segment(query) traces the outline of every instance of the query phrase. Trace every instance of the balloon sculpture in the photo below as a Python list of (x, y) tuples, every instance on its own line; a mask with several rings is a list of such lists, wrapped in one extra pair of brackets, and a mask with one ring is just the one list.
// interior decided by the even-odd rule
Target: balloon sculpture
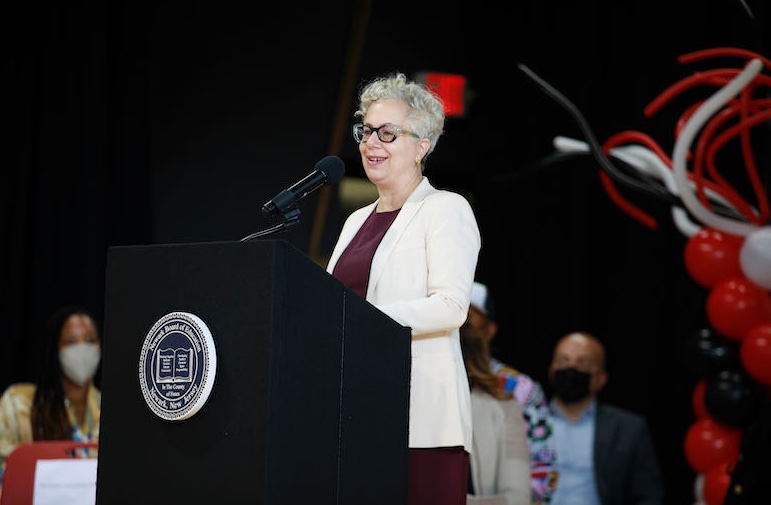
[[(743, 428), (750, 422), (771, 390), (771, 234), (769, 201), (756, 166), (751, 144), (753, 128), (771, 121), (771, 98), (767, 98), (771, 77), (761, 71), (771, 69), (771, 61), (751, 51), (735, 48), (714, 48), (682, 55), (678, 62), (687, 64), (712, 58), (742, 60), (743, 68), (723, 68), (698, 72), (670, 86), (643, 110), (649, 118), (683, 92), (699, 86), (718, 88), (711, 96), (690, 106), (678, 119), (673, 153), (671, 159), (653, 138), (639, 131), (624, 131), (611, 136), (601, 147), (577, 109), (557, 91), (522, 64), (519, 68), (575, 116), (588, 143), (564, 137), (554, 138), (554, 148), (563, 153), (592, 153), (601, 166), (599, 176), (613, 203), (647, 227), (656, 229), (657, 221), (625, 199), (613, 184), (617, 181), (671, 203), (673, 222), (687, 238), (684, 254), (685, 267), (694, 281), (708, 291), (705, 311), (710, 327), (702, 329), (688, 344), (689, 356), (700, 379), (694, 390), (692, 400), (695, 419), (684, 438), (685, 459), (697, 476), (694, 488), (696, 505), (721, 505), (728, 490), (732, 469), (738, 459)], [(718, 170), (719, 151), (731, 140), (738, 141), (755, 203), (746, 200)]]

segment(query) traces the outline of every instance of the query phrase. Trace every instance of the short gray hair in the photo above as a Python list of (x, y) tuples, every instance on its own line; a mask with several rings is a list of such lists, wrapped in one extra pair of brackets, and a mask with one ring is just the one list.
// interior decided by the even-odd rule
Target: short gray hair
[(405, 126), (422, 138), (428, 138), (430, 142), (430, 147), (424, 158), (434, 150), (439, 138), (444, 132), (445, 116), (443, 103), (440, 98), (423, 84), (408, 80), (405, 74), (398, 72), (387, 76), (376, 78), (365, 85), (362, 89), (359, 96), (359, 109), (354, 113), (356, 117), (364, 118), (370, 106), (375, 102), (382, 99), (397, 99), (409, 104), (410, 110)]

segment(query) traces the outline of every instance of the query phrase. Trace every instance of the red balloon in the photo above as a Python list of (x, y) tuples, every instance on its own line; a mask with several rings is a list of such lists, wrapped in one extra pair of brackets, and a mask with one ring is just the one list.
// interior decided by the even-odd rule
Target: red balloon
[(705, 401), (706, 379), (701, 379), (696, 385), (692, 394), (692, 409), (697, 419), (707, 418), (709, 415), (705, 405)]
[(704, 475), (704, 480), (702, 492), (703, 501), (707, 505), (721, 505), (724, 501), (726, 495), (730, 485), (732, 464), (718, 464), (708, 470)]
[(721, 424), (710, 418), (703, 418), (696, 421), (688, 428), (684, 442), (684, 450), (687, 462), (695, 473), (704, 473), (716, 465), (721, 464), (734, 464), (738, 457), (742, 432), (740, 428), (729, 427)]
[(743, 366), (747, 374), (760, 383), (766, 385), (771, 385), (771, 322), (753, 327), (743, 338), (740, 347), (740, 357)]
[(769, 321), (769, 295), (765, 290), (743, 277), (733, 277), (719, 283), (713, 287), (707, 299), (706, 310), (708, 319), (712, 327), (720, 334), (727, 338), (739, 341), (750, 329), (762, 322)]
[(742, 275), (740, 260), (740, 254), (743, 238), (706, 227), (701, 229), (689, 238), (684, 249), (684, 257), (686, 269), (695, 282), (706, 288), (711, 288), (725, 279)]

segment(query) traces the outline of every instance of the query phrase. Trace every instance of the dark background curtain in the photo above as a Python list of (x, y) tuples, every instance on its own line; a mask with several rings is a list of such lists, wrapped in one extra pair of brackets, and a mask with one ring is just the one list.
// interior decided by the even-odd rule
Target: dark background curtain
[[(427, 70), (467, 75), (467, 114), (450, 120), (425, 173), (436, 185), (463, 192), (474, 205), (484, 237), (478, 277), (492, 288), (499, 309), (501, 332), (494, 346), (499, 357), (545, 383), (552, 345), (565, 332), (583, 328), (603, 338), (608, 350), (610, 380), (603, 397), (648, 417), (665, 474), (669, 504), (692, 503), (694, 477), (683, 458), (683, 437), (693, 418), (690, 396), (696, 382), (684, 354), (690, 338), (707, 325), (704, 306), (707, 293), (689, 278), (682, 259), (686, 238), (673, 225), (668, 204), (626, 187), (621, 192), (657, 219), (659, 227), (651, 231), (614, 205), (599, 182), (597, 163), (586, 157), (550, 161), (556, 134), (584, 140), (575, 120), (516, 67), (524, 64), (570, 99), (583, 113), (600, 142), (622, 129), (646, 131), (671, 153), (677, 116), (693, 101), (680, 100), (648, 119), (642, 109), (669, 85), (695, 71), (676, 62), (679, 55), (708, 47), (741, 47), (766, 55), (763, 37), (771, 27), (767, 2), (591, 2), (534, 1), (498, 7), (482, 3), (382, 3), (351, 1), (317, 5), (277, 4), (266, 15), (241, 2), (15, 2), (1, 19), (0, 116), (4, 122), (0, 273), (5, 330), (0, 349), (0, 386), (33, 378), (38, 332), (51, 310), (71, 301), (90, 306), (102, 319), (106, 251), (113, 246), (234, 240), (273, 225), (260, 212), (263, 202), (306, 174), (327, 153), (344, 159), (348, 178), (363, 178), (356, 146), (349, 133), (357, 88), (362, 80), (399, 69), (411, 76)], [(322, 264), (343, 219), (336, 187), (317, 192), (301, 202), (301, 224), (282, 236)], [(768, 136), (756, 143), (765, 185), (769, 186)], [(731, 168), (737, 178), (745, 169), (738, 163)]]

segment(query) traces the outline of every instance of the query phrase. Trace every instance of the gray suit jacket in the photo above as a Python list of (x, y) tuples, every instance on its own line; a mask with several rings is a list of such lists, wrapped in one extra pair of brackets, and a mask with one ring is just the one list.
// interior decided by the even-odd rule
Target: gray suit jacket
[(598, 492), (603, 505), (663, 505), (664, 495), (662, 478), (646, 419), (641, 416), (621, 408), (598, 402), (595, 430), (594, 462)]

